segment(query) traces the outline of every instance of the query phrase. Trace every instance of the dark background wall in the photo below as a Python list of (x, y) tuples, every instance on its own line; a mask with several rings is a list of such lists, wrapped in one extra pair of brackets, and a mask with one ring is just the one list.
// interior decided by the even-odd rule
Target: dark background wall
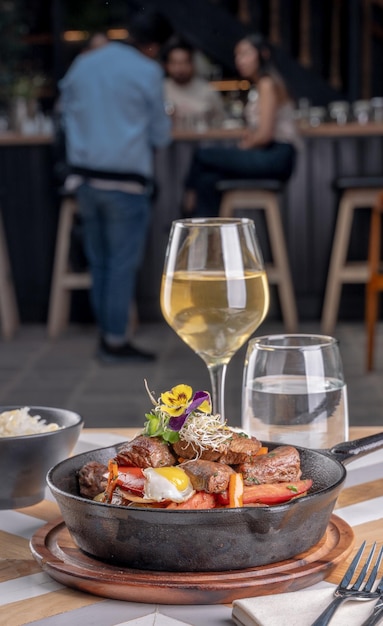
[(88, 31), (129, 26), (130, 15), (154, 6), (170, 19), (176, 31), (182, 34), (220, 66), (224, 76), (234, 76), (232, 49), (235, 40), (245, 32), (251, 30), (261, 32), (275, 44), (276, 56), (283, 71), (294, 87), (296, 95), (309, 97), (314, 104), (323, 104), (336, 97), (352, 100), (383, 95), (383, 7), (381, 2), (370, 0), (282, 0), (272, 2), (266, 0), (120, 0), (52, 0), (0, 0), (0, 53), (11, 11), (14, 17), (14, 34), (22, 48), (21, 56), (26, 67), (43, 71), (54, 86), (84, 42), (65, 42), (62, 34), (69, 30)]
[[(282, 0), (272, 3), (265, 0), (248, 0), (249, 15), (239, 14), (239, 1), (202, 0), (110, 0), (108, 4), (99, 0), (0, 0), (0, 89), (7, 71), (41, 72), (47, 77), (40, 100), (47, 109), (53, 105), (56, 94), (55, 85), (86, 40), (69, 41), (63, 36), (71, 30), (84, 35), (101, 29), (128, 26), (131, 15), (155, 5), (172, 21), (174, 29), (211, 57), (212, 62), (220, 65), (223, 77), (233, 77), (232, 48), (234, 41), (248, 30), (262, 31), (273, 43), (278, 61), (297, 96), (307, 96), (315, 103), (325, 103), (338, 98), (351, 100), (383, 95), (382, 40), (383, 9), (371, 0)], [(286, 195), (283, 214), (301, 318), (319, 318), (336, 214), (337, 198), (332, 187), (332, 179), (339, 174), (381, 174), (383, 165), (382, 137), (333, 139), (325, 137), (305, 140), (305, 151)], [(47, 312), (59, 202), (53, 170), (54, 155), (50, 144), (1, 146), (0, 189), (3, 215), (10, 246), (10, 254), (23, 321), (45, 321)], [(162, 185), (157, 203), (150, 245), (157, 250), (147, 261), (139, 288), (142, 317), (158, 316), (158, 292), (164, 249), (171, 220), (178, 216), (176, 212), (179, 202), (173, 179), (174, 163), (181, 163), (178, 152), (187, 148), (177, 145), (160, 162), (171, 165), (161, 175)], [(340, 315), (361, 317), (364, 296), (358, 287), (345, 287)], [(362, 218), (357, 224), (350, 251), (354, 258), (365, 252), (368, 222)], [(76, 294), (74, 301), (82, 299), (77, 309), (87, 318), (87, 294)], [(370, 11), (366, 19), (365, 8), (368, 4)], [(277, 15), (270, 10), (279, 6)]]

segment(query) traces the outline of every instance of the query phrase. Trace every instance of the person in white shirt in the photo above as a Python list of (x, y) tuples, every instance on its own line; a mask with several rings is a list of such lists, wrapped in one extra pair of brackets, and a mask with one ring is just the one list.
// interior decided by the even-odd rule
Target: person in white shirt
[(219, 126), (225, 116), (224, 109), (224, 104), (221, 94), (212, 88), (206, 79), (196, 76), (193, 47), (179, 39), (172, 39), (166, 47), (162, 56), (167, 76), (164, 83), (165, 94), (168, 110), (172, 114), (175, 126), (182, 127), (193, 127), (203, 123), (207, 126)]

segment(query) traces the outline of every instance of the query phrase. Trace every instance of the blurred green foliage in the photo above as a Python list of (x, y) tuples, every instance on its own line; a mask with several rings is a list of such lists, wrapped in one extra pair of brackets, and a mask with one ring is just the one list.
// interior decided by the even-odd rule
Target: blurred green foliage
[(118, 25), (120, 27), (125, 25), (129, 12), (127, 0), (80, 0), (67, 0), (64, 2), (65, 14), (65, 28), (71, 29), (87, 30), (93, 32), (98, 31)]
[(21, 69), (22, 60), (26, 47), (23, 38), (27, 31), (25, 16), (25, 12), (22, 0), (0, 0), (0, 90), (4, 97), (11, 88), (17, 79)]

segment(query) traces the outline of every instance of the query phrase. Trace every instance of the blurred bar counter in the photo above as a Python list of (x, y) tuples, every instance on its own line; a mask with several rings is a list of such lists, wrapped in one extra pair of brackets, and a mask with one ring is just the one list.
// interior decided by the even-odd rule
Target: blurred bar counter
[(0, 134), (0, 146), (11, 146), (34, 145), (50, 145), (52, 142), (52, 136), (47, 134), (35, 135), (28, 135), (15, 132), (11, 131), (7, 131)]
[(37, 323), (46, 322), (58, 216), (59, 205), (53, 170), (53, 154), (52, 137), (45, 135), (23, 135), (12, 132), (0, 133), (0, 202), (21, 321)]
[(345, 124), (329, 123), (322, 123), (315, 127), (304, 124), (300, 125), (300, 129), (303, 136), (310, 137), (332, 137), (336, 138), (347, 137), (359, 137), (383, 135), (383, 123), (369, 122), (363, 124), (356, 122), (350, 122)]
[[(369, 122), (365, 124), (361, 124), (356, 122), (344, 123), (346, 124), (328, 123), (323, 123), (316, 126), (311, 126), (307, 123), (299, 124), (300, 131), (303, 137), (328, 137), (332, 138), (351, 137), (361, 137), (383, 135), (383, 123)], [(193, 130), (177, 130), (173, 131), (173, 136), (174, 140), (183, 141), (217, 140), (230, 139), (235, 139), (242, 136), (244, 130), (240, 128), (215, 128), (200, 132)]]
[[(352, 124), (323, 123), (316, 127), (302, 126), (303, 147), (298, 157), (296, 169), (286, 188), (281, 205), (299, 312), (300, 320), (319, 320), (334, 229), (338, 199), (332, 183), (338, 176), (365, 175), (381, 175), (383, 171), (383, 123)], [(11, 132), (0, 134), (0, 199), (21, 318), (23, 322), (46, 323), (60, 199), (53, 171), (53, 153), (52, 138), (47, 135), (21, 135)], [(173, 145), (156, 153), (155, 166), (158, 186), (147, 250), (138, 283), (138, 305), (141, 318), (149, 320), (161, 319), (159, 303), (159, 291), (164, 255), (171, 223), (175, 219), (182, 217), (181, 206), (183, 184), (193, 153), (198, 143), (225, 142), (237, 141), (244, 129), (231, 129), (213, 129), (202, 132), (190, 130), (175, 130)], [(364, 287), (360, 285), (347, 285), (343, 288), (340, 312), (341, 319), (364, 319)], [(366, 257), (370, 212), (358, 211), (351, 238), (350, 258), (358, 260)], [(83, 311), (88, 294), (74, 294), (73, 321), (87, 321), (88, 312)], [(265, 228), (260, 215), (254, 212), (251, 216), (255, 219), (265, 258), (269, 257), (269, 248)], [(271, 314), (280, 317), (277, 296), (273, 292)]]
[[(329, 123), (323, 123), (316, 126), (311, 126), (307, 123), (299, 125), (301, 133), (303, 137), (358, 137), (379, 135), (383, 135), (383, 123), (369, 122), (365, 124), (361, 124), (356, 122), (350, 122), (345, 124)], [(245, 131), (241, 128), (213, 128), (199, 132), (195, 130), (173, 130), (173, 139), (176, 141), (192, 141), (238, 139)], [(52, 139), (51, 135), (45, 134), (28, 135), (10, 131), (0, 133), (0, 146), (17, 145), (43, 145), (52, 143)]]

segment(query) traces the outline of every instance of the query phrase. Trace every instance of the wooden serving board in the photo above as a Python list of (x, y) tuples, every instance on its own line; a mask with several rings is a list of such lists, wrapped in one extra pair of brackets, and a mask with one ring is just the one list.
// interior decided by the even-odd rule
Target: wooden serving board
[(337, 564), (346, 559), (353, 546), (355, 536), (350, 526), (340, 518), (333, 515), (322, 540), (308, 551), (285, 561), (260, 567), (219, 572), (196, 572), (190, 573), (147, 571), (120, 567), (101, 562), (83, 553), (73, 541), (62, 519), (46, 524), (35, 533), (31, 540), (30, 545), (33, 556), (44, 570), (57, 581), (67, 586), (96, 595), (119, 600), (148, 603), (173, 604), (226, 604), (240, 598), (286, 592), (298, 590), (323, 580)]

